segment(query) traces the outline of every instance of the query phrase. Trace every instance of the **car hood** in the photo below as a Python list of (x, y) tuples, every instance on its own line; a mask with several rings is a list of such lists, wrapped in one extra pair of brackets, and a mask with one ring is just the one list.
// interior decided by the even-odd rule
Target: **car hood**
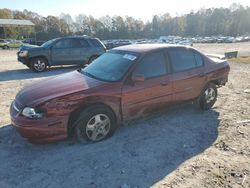
[(37, 48), (40, 46), (28, 44), (22, 44), (19, 49), (20, 51), (27, 50), (33, 48)]
[(88, 77), (77, 71), (73, 71), (73, 72), (68, 73), (55, 77), (39, 81), (36, 81), (24, 87), (17, 95), (15, 100), (18, 105), (20, 108), (24, 108), (25, 106), (34, 107), (44, 102), (52, 99), (58, 97), (66, 95), (77, 92), (84, 91), (104, 84), (106, 83), (89, 77)]

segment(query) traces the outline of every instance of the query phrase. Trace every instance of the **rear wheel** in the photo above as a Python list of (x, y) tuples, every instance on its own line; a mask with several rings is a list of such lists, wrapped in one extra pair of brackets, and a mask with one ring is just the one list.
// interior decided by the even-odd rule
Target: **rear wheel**
[(10, 48), (8, 47), (10, 46), (5, 45), (1, 48), (6, 49)]
[(96, 142), (103, 140), (111, 136), (112, 136), (116, 129), (116, 123), (115, 119), (116, 119), (114, 114), (108, 107), (101, 105), (93, 105), (84, 110), (79, 116), (75, 124), (75, 135), (77, 139), (80, 143), (83, 143), (87, 141)]
[(31, 60), (30, 67), (34, 72), (42, 72), (46, 70), (47, 66), (47, 62), (44, 58), (38, 57), (39, 58), (35, 58)]
[(98, 59), (98, 56), (94, 56), (90, 57), (90, 58), (88, 62), (88, 64), (92, 63), (97, 57)]
[(80, 68), (84, 68), (94, 61), (98, 56), (93, 56), (89, 58), (88, 62), (86, 62), (80, 65)]
[(211, 109), (215, 102), (216, 102), (217, 98), (217, 90), (216, 85), (212, 83), (208, 83), (205, 87), (201, 93), (199, 98), (198, 99), (198, 103), (199, 107), (203, 110), (207, 110)]

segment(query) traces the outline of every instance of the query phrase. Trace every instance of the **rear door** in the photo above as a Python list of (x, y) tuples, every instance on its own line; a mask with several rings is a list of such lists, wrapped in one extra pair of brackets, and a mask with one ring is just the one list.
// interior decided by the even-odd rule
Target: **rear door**
[(143, 75), (145, 79), (144, 81), (138, 81), (131, 84), (125, 84), (122, 89), (122, 112), (124, 120), (133, 119), (131, 118), (139, 117), (150, 112), (160, 110), (172, 101), (172, 79), (169, 73), (169, 68), (164, 55), (163, 51), (158, 51), (146, 55), (138, 64), (132, 73), (134, 75)]
[(200, 53), (192, 49), (185, 48), (181, 48), (177, 47), (178, 48), (171, 48), (166, 50), (167, 53), (171, 62), (172, 69), (173, 75), (173, 101), (176, 102), (180, 102), (190, 100), (195, 98), (198, 97), (201, 91), (205, 84), (206, 80), (206, 76), (204, 73), (204, 67), (203, 58)]
[(73, 42), (71, 38), (67, 38), (65, 39), (61, 39), (59, 40), (52, 46), (51, 51), (51, 59), (53, 63), (53, 65), (57, 65), (70, 64), (72, 63), (73, 65), (75, 62), (75, 61), (72, 48), (73, 46)]
[(88, 63), (89, 59), (91, 56), (92, 55), (91, 50), (92, 48), (86, 39), (82, 38), (76, 38), (75, 37), (74, 42), (73, 48), (74, 48), (73, 52), (75, 55), (75, 60), (77, 64), (83, 64)]
[(90, 51), (89, 53), (90, 46), (88, 42), (83, 38), (69, 38), (65, 39), (62, 39), (56, 42), (53, 46), (51, 50), (51, 58), (54, 65), (73, 64), (83, 64), (87, 62), (89, 57)]

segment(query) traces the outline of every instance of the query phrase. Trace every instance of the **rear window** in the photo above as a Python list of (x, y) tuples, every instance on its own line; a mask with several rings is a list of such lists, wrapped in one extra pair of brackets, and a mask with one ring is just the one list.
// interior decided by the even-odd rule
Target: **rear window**
[(71, 39), (62, 39), (58, 41), (57, 41), (55, 45), (53, 47), (57, 49), (66, 48), (72, 48), (73, 46), (74, 45), (75, 45), (73, 40)]
[(84, 39), (79, 39), (80, 45), (80, 46), (84, 48), (88, 48), (90, 46), (88, 42)]
[(196, 63), (193, 52), (189, 50), (185, 49), (177, 48), (179, 49), (169, 49), (168, 51), (171, 61), (173, 69), (174, 72), (178, 72), (194, 68), (196, 67)]
[(92, 44), (96, 47), (100, 47), (103, 48), (103, 46), (99, 40), (95, 39), (89, 39)]
[(197, 67), (199, 67), (203, 65), (203, 60), (202, 56), (198, 53), (194, 51), (193, 53), (194, 53), (195, 58), (197, 65)]

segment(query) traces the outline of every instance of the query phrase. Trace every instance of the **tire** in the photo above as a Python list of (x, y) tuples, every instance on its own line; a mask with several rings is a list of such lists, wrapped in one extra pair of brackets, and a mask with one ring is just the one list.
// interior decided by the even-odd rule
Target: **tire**
[(216, 85), (212, 83), (208, 83), (204, 88), (201, 93), (198, 99), (198, 104), (201, 110), (207, 110), (211, 109), (215, 102), (216, 102), (217, 98), (217, 90)]
[(92, 105), (94, 106), (87, 107), (79, 116), (75, 123), (74, 128), (75, 135), (77, 139), (80, 143), (84, 143), (87, 141), (94, 142), (98, 142), (112, 136), (115, 131), (117, 127), (116, 123), (116, 119), (114, 113), (107, 107), (103, 105)]
[(9, 46), (5, 45), (1, 48), (5, 49), (9, 49)]
[(90, 58), (88, 62), (88, 64), (92, 63), (97, 57), (98, 59), (98, 56), (94, 56), (90, 57)]
[(37, 58), (35, 58), (31, 60), (30, 64), (30, 68), (35, 72), (41, 72), (45, 71), (47, 67), (47, 63), (46, 59), (39, 57)]
[(98, 59), (98, 56), (93, 56), (89, 58), (88, 62), (86, 62), (80, 65), (80, 68), (84, 68), (94, 61), (97, 57)]

